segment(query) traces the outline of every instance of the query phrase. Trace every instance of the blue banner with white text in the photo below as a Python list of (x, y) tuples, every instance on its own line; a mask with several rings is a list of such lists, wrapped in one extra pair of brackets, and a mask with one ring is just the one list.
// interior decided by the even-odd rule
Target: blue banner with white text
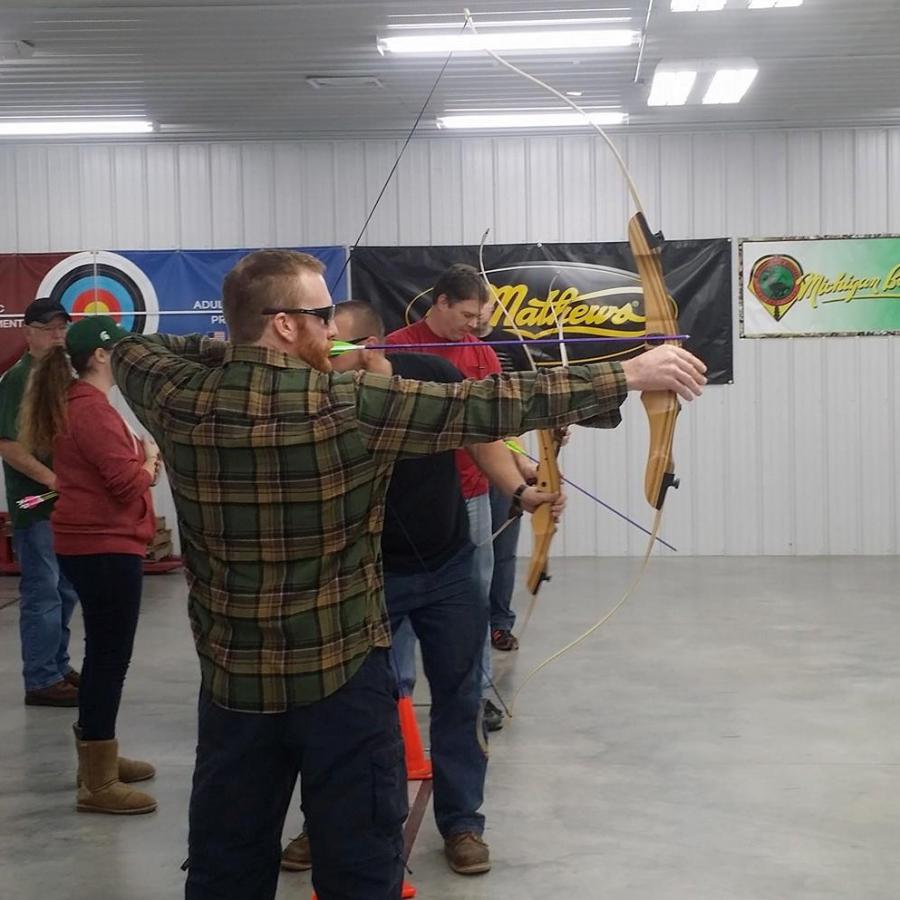
[[(25, 348), (22, 313), (37, 296), (58, 299), (73, 316), (89, 314), (110, 314), (126, 329), (139, 333), (165, 332), (175, 334), (200, 333), (221, 338), (227, 337), (221, 302), (221, 288), (225, 276), (235, 264), (253, 249), (220, 250), (130, 250), (40, 254), (0, 254), (0, 375), (21, 356)], [(325, 267), (324, 277), (336, 301), (347, 299), (345, 264), (348, 250), (340, 245), (292, 248), (315, 256)]]

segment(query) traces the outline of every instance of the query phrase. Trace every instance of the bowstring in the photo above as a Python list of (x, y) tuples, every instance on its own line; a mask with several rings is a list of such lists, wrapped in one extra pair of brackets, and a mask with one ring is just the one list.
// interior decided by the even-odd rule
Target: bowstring
[(661, 523), (662, 509), (658, 509), (655, 514), (652, 530), (643, 558), (641, 566), (619, 601), (602, 617), (577, 637), (562, 648), (549, 656), (532, 669), (513, 694), (510, 705), (511, 714), (515, 707), (519, 695), (526, 686), (539, 672), (569, 651), (574, 649), (609, 621), (630, 598), (646, 572), (659, 529)]
[[(347, 270), (353, 254), (365, 234), (372, 219), (398, 168), (407, 148), (410, 143), (453, 56), (452, 49), (445, 59), (402, 145), (374, 202), (370, 209), (354, 242), (349, 248), (343, 264), (331, 287), (332, 292), (336, 289)], [(464, 32), (468, 23), (464, 21), (460, 33)]]
[[(481, 49), (497, 62), (517, 74), (545, 89), (568, 105), (583, 117), (586, 123), (592, 127), (600, 135), (615, 158), (626, 181), (627, 186), (638, 212), (643, 214), (644, 208), (635, 183), (631, 174), (624, 160), (615, 144), (604, 130), (591, 118), (589, 113), (572, 99), (545, 82), (509, 62), (487, 46), (482, 45)], [(469, 10), (465, 8), (465, 27), (471, 30), (473, 34), (480, 36)]]
[[(478, 254), (479, 270), (482, 278), (489, 292), (504, 314), (506, 321), (517, 338), (525, 354), (531, 369), (536, 375), (538, 367), (523, 333), (519, 328), (514, 318), (495, 287), (487, 276), (484, 260), (484, 248), (491, 229), (487, 227), (483, 234), (479, 246)], [(519, 631), (519, 637), (523, 636), (533, 613), (535, 606), (537, 594), (533, 594), (530, 600), (523, 624)], [(466, 9), (467, 23), (472, 22)]]
[[(587, 124), (599, 134), (614, 157), (626, 182), (629, 192), (637, 210), (645, 218), (643, 204), (632, 176), (618, 149), (605, 131), (592, 119), (587, 111), (569, 97), (545, 82), (509, 62), (485, 45), (480, 48), (499, 64), (551, 93), (582, 116)], [(641, 566), (625, 593), (615, 606), (581, 635), (561, 649), (550, 656), (533, 669), (515, 692), (512, 699), (511, 709), (514, 709), (517, 697), (529, 681), (540, 671), (552, 662), (576, 647), (606, 623), (630, 598), (646, 571), (661, 522), (662, 508), (656, 511), (652, 531)], [(474, 34), (479, 35), (469, 9), (464, 10), (466, 26)]]
[[(332, 286), (332, 291), (339, 285), (350, 263), (353, 253), (363, 238), (372, 219), (398, 168), (404, 154), (416, 131), (443, 76), (453, 57), (452, 49), (444, 61), (388, 174), (353, 244), (349, 249), (343, 264)], [(396, 512), (391, 510), (392, 516), (412, 549), (423, 571), (427, 573), (428, 569), (414, 542)], [(510, 715), (509, 708), (490, 677), (484, 671), (480, 654), (478, 664), (481, 678), (487, 681), (505, 711)], [(487, 757), (489, 752), (483, 726), (483, 712), (480, 712), (476, 722), (476, 735), (479, 745)], [(399, 665), (391, 652), (393, 668), (399, 684)], [(464, 32), (468, 24), (467, 18), (460, 29), (460, 33)]]

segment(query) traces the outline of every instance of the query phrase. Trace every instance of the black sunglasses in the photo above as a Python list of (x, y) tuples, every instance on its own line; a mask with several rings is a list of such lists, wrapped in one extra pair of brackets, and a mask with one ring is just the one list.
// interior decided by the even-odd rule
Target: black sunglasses
[(336, 308), (333, 304), (325, 307), (313, 308), (265, 308), (261, 311), (263, 315), (275, 315), (280, 313), (293, 314), (301, 314), (314, 316), (320, 319), (326, 325), (330, 325), (334, 319)]

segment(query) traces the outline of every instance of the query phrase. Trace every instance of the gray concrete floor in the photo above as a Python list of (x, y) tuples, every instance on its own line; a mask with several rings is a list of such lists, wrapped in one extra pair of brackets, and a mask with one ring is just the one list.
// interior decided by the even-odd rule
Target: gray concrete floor
[[(589, 641), (537, 676), (520, 696), (515, 718), (493, 739), (486, 808), (494, 868), (486, 877), (462, 878), (447, 871), (429, 811), (410, 860), (420, 900), (546, 900), (557, 897), (615, 900), (896, 900), (900, 895), (900, 611), (896, 600), (900, 561), (893, 558), (655, 559), (633, 599)], [(0, 610), (0, 897), (27, 900), (165, 900), (180, 897), (194, 736), (194, 702), (199, 677), (184, 610), (184, 580), (177, 574), (147, 578), (145, 608), (119, 723), (122, 748), (153, 761), (160, 771), (151, 789), (161, 803), (157, 815), (128, 819), (75, 814), (71, 710), (26, 709), (22, 704), (15, 604)], [(587, 627), (618, 600), (637, 564), (632, 560), (555, 560), (553, 581), (545, 586), (519, 653), (495, 654), (498, 683), (507, 700), (532, 666)], [(277, 898), (309, 898), (309, 874), (284, 874)], [(15, 579), (0, 577), (0, 607), (15, 597)], [(295, 811), (285, 827), (293, 835), (300, 821)], [(78, 653), (80, 625), (72, 642)]]

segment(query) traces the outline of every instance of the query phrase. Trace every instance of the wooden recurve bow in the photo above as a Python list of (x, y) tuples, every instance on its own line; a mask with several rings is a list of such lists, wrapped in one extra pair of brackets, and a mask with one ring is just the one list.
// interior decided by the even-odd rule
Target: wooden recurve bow
[[(678, 333), (677, 309), (666, 288), (661, 264), (660, 251), (662, 236), (651, 233), (643, 213), (637, 212), (628, 223), (628, 236), (643, 290), (647, 336)], [(644, 391), (640, 397), (648, 417), (650, 436), (644, 488), (647, 501), (657, 512), (657, 518), (662, 509), (667, 491), (670, 487), (678, 488), (679, 481), (675, 476), (672, 449), (675, 426), (680, 407), (677, 395), (671, 391)]]
[[(537, 595), (542, 583), (550, 580), (547, 568), (550, 547), (558, 526), (553, 518), (551, 504), (545, 503), (537, 508), (532, 514), (533, 547), (526, 579), (527, 588), (532, 595)], [(561, 444), (561, 433), (553, 428), (536, 432), (539, 443), (539, 460), (536, 485), (541, 491), (559, 493), (561, 489), (561, 476), (558, 464), (558, 455)]]

